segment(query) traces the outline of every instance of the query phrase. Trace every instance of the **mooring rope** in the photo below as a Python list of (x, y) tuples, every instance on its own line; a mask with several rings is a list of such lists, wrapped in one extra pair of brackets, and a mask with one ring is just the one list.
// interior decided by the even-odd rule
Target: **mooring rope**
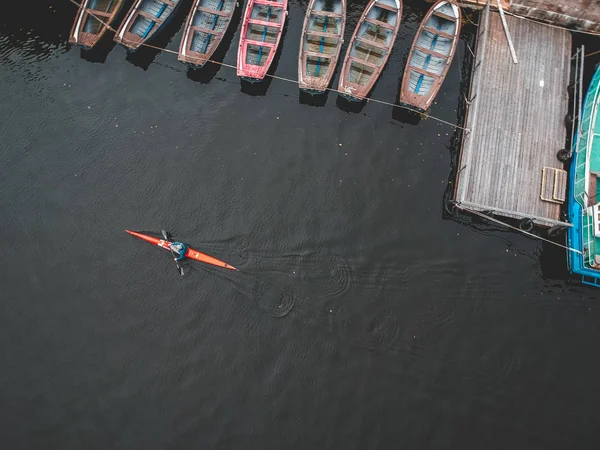
[[(361, 100), (381, 104), (395, 108), (400, 108), (408, 110), (420, 115), (421, 117), (430, 118), (436, 121), (467, 132), (471, 131), (470, 129), (434, 116), (425, 114), (413, 108), (403, 105), (388, 102), (381, 100), (366, 97)], [(141, 46), (177, 55), (180, 52), (146, 43), (142, 43)], [(265, 76), (278, 80), (298, 85), (300, 83), (296, 80), (267, 73)], [(87, 13), (93, 17), (112, 31), (116, 33), (116, 29), (96, 15), (91, 12)], [(237, 66), (218, 61), (208, 59), (207, 62), (237, 70)], [(325, 90), (340, 94), (344, 94), (346, 93), (337, 89), (328, 87)], [(81, 3), (75, 0), (68, 0), (79, 7), (81, 7)]]
[(588, 57), (593, 56), (599, 53), (600, 53), (600, 50), (596, 51), (583, 55), (585, 56), (583, 57)]
[(459, 207), (458, 208), (468, 212), (509, 228), (522, 233), (528, 236), (544, 241), (562, 248), (581, 255), (585, 254), (582, 251), (566, 246), (543, 237), (529, 232), (513, 226), (507, 223), (473, 209), (463, 206), (459, 203), (457, 203), (453, 206)]

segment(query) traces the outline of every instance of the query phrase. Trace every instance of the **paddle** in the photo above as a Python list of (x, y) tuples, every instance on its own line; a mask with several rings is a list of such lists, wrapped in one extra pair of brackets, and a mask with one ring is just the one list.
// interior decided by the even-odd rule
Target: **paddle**
[[(173, 257), (173, 259), (179, 272), (181, 276), (184, 276), (184, 271), (182, 266), (180, 265), (176, 255), (174, 251), (169, 247), (169, 249)], [(163, 237), (166, 241), (170, 241), (168, 233), (164, 230), (160, 230)]]

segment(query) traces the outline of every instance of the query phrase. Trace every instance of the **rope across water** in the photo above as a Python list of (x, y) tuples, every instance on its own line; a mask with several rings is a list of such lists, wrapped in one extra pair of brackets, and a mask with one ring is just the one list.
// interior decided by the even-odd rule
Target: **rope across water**
[(583, 252), (577, 249), (569, 247), (535, 234), (530, 232), (511, 225), (488, 215), (480, 212), (474, 209), (463, 206), (459, 203), (456, 203), (455, 206), (460, 209), (470, 213), (486, 219), (490, 221), (498, 224), (536, 239), (540, 240), (578, 254), (583, 255)]

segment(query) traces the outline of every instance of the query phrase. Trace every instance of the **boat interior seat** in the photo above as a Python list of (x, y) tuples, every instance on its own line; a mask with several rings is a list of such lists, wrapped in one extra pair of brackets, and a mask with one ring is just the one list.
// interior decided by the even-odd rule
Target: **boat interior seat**
[(169, 15), (173, 8), (173, 7), (159, 0), (144, 0), (140, 8), (142, 10), (158, 18), (165, 14)]
[(281, 23), (281, 18), (283, 14), (283, 9), (280, 7), (269, 6), (261, 4), (254, 4), (250, 17), (252, 19), (271, 22), (274, 23)]
[(426, 26), (440, 31), (449, 34), (454, 35), (456, 28), (456, 22), (437, 16), (431, 16), (429, 20), (427, 21)]
[(388, 47), (392, 42), (393, 35), (393, 31), (388, 29), (383, 28), (368, 22), (364, 22), (356, 36), (369, 40)]
[(315, 58), (310, 56), (306, 58), (306, 75), (311, 77), (324, 78), (328, 74), (330, 65), (330, 60), (326, 58)]
[(349, 82), (364, 86), (368, 83), (374, 72), (373, 68), (363, 65), (358, 62), (354, 61), (351, 64), (347, 79)]
[(154, 26), (155, 22), (145, 17), (138, 15), (135, 20), (131, 27), (130, 32), (143, 38), (145, 38), (148, 34), (152, 28)]
[(414, 71), (410, 71), (409, 87), (409, 91), (418, 95), (422, 95), (424, 96), (428, 94), (432, 88), (433, 84), (435, 80), (433, 77), (422, 74)]
[(423, 48), (445, 55), (449, 55), (452, 49), (452, 40), (433, 33), (427, 30), (423, 30), (418, 39), (418, 45)]
[(233, 8), (235, 3), (230, 1), (216, 0), (203, 0), (200, 2), (200, 6), (206, 8), (219, 11), (226, 12), (231, 11)]
[(213, 35), (200, 31), (194, 31), (192, 41), (190, 46), (190, 50), (197, 53), (207, 53), (208, 50), (212, 48), (215, 41), (212, 38)]
[(339, 34), (341, 30), (341, 19), (339, 18), (324, 16), (319, 16), (311, 15), (309, 22), (307, 27), (309, 31), (325, 32), (333, 34)]
[(322, 53), (326, 55), (332, 55), (336, 53), (339, 42), (339, 39), (335, 38), (331, 38), (323, 36), (314, 36), (310, 35), (306, 37), (303, 48), (304, 48), (304, 51), (308, 51), (318, 53)]
[(381, 64), (386, 56), (387, 52), (383, 49), (358, 41), (353, 46), (351, 52), (351, 56), (357, 59), (363, 60), (376, 65), (381, 65)]
[(445, 67), (446, 63), (446, 59), (431, 55), (416, 49), (413, 53), (410, 64), (412, 66), (432, 73), (439, 76), (441, 75)]
[(223, 32), (228, 24), (228, 18), (226, 17), (216, 15), (201, 11), (197, 11), (195, 15), (193, 21), (193, 26), (195, 26), (210, 30), (214, 30), (216, 32)]
[(397, 13), (375, 6), (373, 6), (367, 15), (367, 18), (381, 22), (387, 23), (390, 25), (395, 26), (397, 21)]
[(252, 65), (263, 66), (265, 65), (272, 50), (269, 47), (259, 46), (252, 44), (247, 44), (246, 60), (246, 64)]

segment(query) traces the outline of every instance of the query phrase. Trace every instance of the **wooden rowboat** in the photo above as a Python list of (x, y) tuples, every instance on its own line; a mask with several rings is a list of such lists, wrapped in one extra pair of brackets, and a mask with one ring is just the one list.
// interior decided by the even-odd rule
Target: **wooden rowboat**
[(265, 76), (273, 60), (280, 41), (287, 14), (288, 0), (249, 0), (246, 6), (239, 44), (237, 62), (237, 75), (248, 81), (253, 82), (261, 81)]
[(300, 47), (298, 69), (299, 89), (315, 95), (324, 92), (328, 87), (335, 70), (343, 41), (346, 15), (346, 0), (310, 0), (304, 22)]
[(124, 0), (82, 0), (69, 37), (69, 43), (79, 45), (88, 49), (94, 47), (109, 27), (123, 5)]
[(338, 89), (344, 97), (351, 101), (362, 101), (370, 92), (380, 75), (389, 57), (397, 35), (402, 15), (402, 0), (371, 0), (360, 18), (349, 45), (344, 61)]
[(125, 19), (117, 31), (114, 40), (132, 51), (136, 50), (143, 44), (153, 37), (172, 16), (182, 0), (136, 0), (127, 15)]
[(446, 76), (456, 50), (461, 24), (461, 10), (453, 1), (439, 0), (429, 11), (423, 20), (413, 42), (403, 77), (400, 94), (400, 102), (413, 107), (421, 111), (425, 111), (430, 107)]
[(211, 57), (217, 48), (230, 24), (236, 5), (236, 0), (195, 0), (186, 22), (183, 36), (179, 50), (178, 60), (195, 67), (202, 67)]

